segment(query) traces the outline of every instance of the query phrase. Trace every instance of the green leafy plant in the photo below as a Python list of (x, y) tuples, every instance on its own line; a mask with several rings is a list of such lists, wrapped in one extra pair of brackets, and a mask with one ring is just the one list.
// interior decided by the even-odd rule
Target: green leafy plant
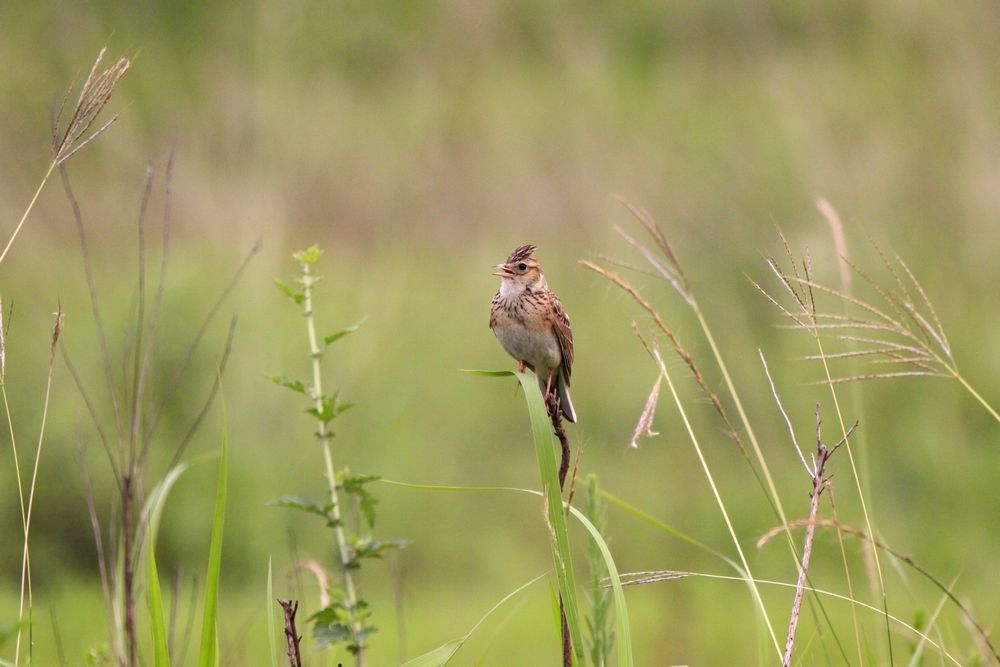
[[(386, 550), (402, 547), (406, 541), (398, 540), (381, 541), (372, 536), (376, 518), (377, 499), (366, 487), (379, 477), (353, 474), (345, 467), (338, 470), (334, 465), (331, 444), (334, 434), (330, 426), (336, 418), (357, 404), (339, 399), (339, 392), (325, 393), (323, 385), (321, 363), (327, 347), (359, 329), (361, 322), (322, 337), (318, 337), (313, 304), (313, 289), (322, 278), (312, 271), (324, 252), (314, 245), (293, 254), (301, 272), (294, 287), (276, 280), (277, 288), (294, 303), (301, 306), (306, 323), (311, 371), (310, 382), (281, 376), (270, 376), (273, 382), (307, 398), (310, 406), (305, 410), (316, 422), (315, 436), (322, 450), (328, 495), (324, 503), (319, 503), (302, 496), (287, 496), (274, 501), (274, 505), (298, 510), (322, 517), (335, 534), (337, 564), (341, 572), (341, 587), (329, 591), (329, 602), (310, 617), (316, 647), (323, 648), (343, 643), (361, 667), (367, 663), (366, 649), (369, 638), (377, 629), (371, 622), (372, 611), (368, 601), (360, 596), (357, 576), (364, 559), (380, 558)], [(354, 515), (353, 525), (359, 528), (353, 533), (345, 523), (347, 513)], [(344, 495), (354, 500), (347, 508), (343, 507)]]
[[(161, 515), (167, 498), (175, 483), (193, 464), (207, 459), (200, 457), (189, 462), (182, 462), (173, 467), (156, 486), (151, 493), (142, 514), (146, 529), (145, 544), (146, 558), (146, 594), (153, 648), (153, 667), (168, 667), (174, 662), (170, 647), (169, 627), (164, 612), (162, 595), (155, 553)], [(214, 667), (219, 663), (217, 630), (219, 577), (221, 572), (221, 552), (226, 510), (226, 500), (228, 477), (228, 440), (223, 438), (209, 550), (209, 558), (205, 576), (206, 584), (202, 606), (202, 630), (198, 663), (199, 667)]]
[(619, 665), (632, 665), (632, 654), (627, 609), (616, 569), (610, 552), (599, 531), (587, 517), (562, 500), (555, 454), (555, 439), (546, 405), (534, 376), (524, 372), (500, 371), (469, 371), (474, 374), (489, 377), (516, 377), (523, 391), (528, 409), (537, 462), (541, 480), (546, 522), (551, 539), (550, 543), (554, 564), (564, 625), (563, 632), (569, 636), (572, 664), (582, 664), (586, 656), (578, 598), (578, 594), (566, 521), (566, 508), (580, 520), (590, 533), (609, 573), (617, 607), (617, 626), (621, 640), (618, 653)]
[[(590, 575), (588, 597), (590, 612), (586, 619), (589, 639), (587, 649), (591, 664), (595, 667), (607, 666), (615, 637), (609, 622), (612, 597), (612, 590), (603, 584), (608, 571), (597, 540), (589, 542), (586, 554)], [(592, 473), (585, 478), (584, 491), (585, 515), (599, 532), (604, 532), (605, 510), (603, 499), (601, 498), (597, 475)]]

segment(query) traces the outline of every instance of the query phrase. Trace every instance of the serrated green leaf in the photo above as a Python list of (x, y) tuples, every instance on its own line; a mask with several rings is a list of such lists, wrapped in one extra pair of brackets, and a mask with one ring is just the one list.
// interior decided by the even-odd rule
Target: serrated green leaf
[(354, 401), (347, 401), (342, 403), (338, 403), (333, 411), (334, 417), (338, 416), (342, 413), (349, 409), (356, 407), (358, 403)]
[(289, 389), (295, 392), (307, 395), (307, 387), (305, 383), (299, 380), (292, 379), (285, 376), (271, 375), (267, 376), (267, 377), (271, 382)]
[(320, 407), (314, 406), (306, 409), (307, 413), (313, 416), (318, 420), (324, 423), (330, 422), (336, 415), (336, 408), (337, 392), (330, 396), (320, 396), (318, 400)]
[(358, 498), (360, 508), (369, 528), (374, 528), (378, 499), (365, 488), (366, 484), (379, 480), (380, 476), (370, 475), (352, 475), (346, 467), (337, 475), (339, 487), (345, 492), (354, 495)]
[(381, 558), (383, 552), (392, 549), (403, 548), (408, 545), (408, 541), (404, 540), (379, 540), (366, 537), (355, 540), (352, 545), (354, 555), (347, 565), (348, 569), (357, 569), (360, 565), (360, 560), (366, 558)]
[(326, 335), (323, 340), (324, 346), (328, 346), (346, 336), (357, 331), (364, 323), (367, 319), (367, 316), (366, 316), (354, 324), (342, 330)]
[(290, 299), (298, 305), (302, 304), (305, 298), (304, 294), (301, 293), (294, 290), (286, 284), (276, 279), (274, 283), (277, 288)]
[(351, 635), (349, 626), (345, 623), (335, 623), (331, 624), (317, 624), (313, 626), (313, 635), (316, 649), (322, 649), (331, 646), (339, 642), (349, 639)]
[(336, 392), (329, 396), (323, 396), (319, 398), (320, 407), (314, 406), (306, 409), (306, 412), (325, 424), (327, 424), (342, 413), (358, 404), (351, 401), (337, 402), (339, 392)]
[(337, 481), (347, 492), (352, 493), (358, 488), (362, 488), (366, 485), (372, 482), (382, 480), (381, 476), (377, 475), (358, 475), (350, 473), (350, 469), (345, 467), (340, 470), (337, 474)]
[(308, 618), (308, 621), (318, 624), (327, 625), (342, 622), (346, 622), (347, 616), (346, 611), (346, 607), (342, 601), (334, 601), (329, 605), (318, 611)]
[(328, 506), (322, 506), (308, 498), (301, 496), (285, 496), (278, 499), (270, 501), (267, 505), (272, 506), (296, 509), (320, 516), (329, 519), (328, 515), (329, 511)]

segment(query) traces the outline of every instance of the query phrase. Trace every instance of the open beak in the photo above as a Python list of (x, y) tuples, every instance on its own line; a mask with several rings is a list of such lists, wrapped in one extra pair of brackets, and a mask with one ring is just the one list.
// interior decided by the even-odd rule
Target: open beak
[(492, 267), (498, 270), (492, 274), (501, 278), (515, 276), (515, 272), (503, 264), (499, 264)]

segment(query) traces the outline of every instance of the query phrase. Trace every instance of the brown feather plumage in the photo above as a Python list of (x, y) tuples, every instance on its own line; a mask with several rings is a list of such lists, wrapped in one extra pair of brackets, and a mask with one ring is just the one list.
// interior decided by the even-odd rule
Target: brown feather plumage
[(559, 299), (548, 287), (540, 266), (533, 256), (535, 245), (522, 245), (512, 252), (505, 263), (496, 266), (502, 284), (491, 303), (490, 326), (507, 352), (526, 367), (535, 372), (543, 392), (555, 391), (559, 393), (561, 410), (569, 421), (577, 421), (568, 391), (574, 358), (573, 337), (569, 319)]
[(506, 260), (507, 265), (513, 263), (523, 260), (531, 258), (536, 247), (529, 244), (520, 246), (513, 251)]

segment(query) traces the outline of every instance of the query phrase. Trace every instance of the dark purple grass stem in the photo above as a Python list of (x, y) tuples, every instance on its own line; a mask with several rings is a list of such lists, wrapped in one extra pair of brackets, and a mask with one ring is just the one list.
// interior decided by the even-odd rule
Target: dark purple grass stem
[[(569, 442), (562, 423), (562, 415), (558, 393), (554, 390), (545, 397), (546, 406), (555, 434), (560, 442), (561, 450), (561, 458), (558, 472), (560, 491), (564, 489), (565, 481), (569, 468), (571, 453)], [(568, 622), (563, 605), (563, 601), (560, 593), (559, 600), (561, 627), (562, 657), (564, 667), (572, 667), (573, 662), (572, 651), (572, 644), (569, 631)]]
[(285, 633), (287, 644), (287, 655), (290, 667), (301, 667), (300, 646), (299, 648), (301, 638), (297, 633), (295, 623), (295, 619), (298, 608), (298, 601), (286, 600), (277, 599), (284, 612), (285, 628)]

